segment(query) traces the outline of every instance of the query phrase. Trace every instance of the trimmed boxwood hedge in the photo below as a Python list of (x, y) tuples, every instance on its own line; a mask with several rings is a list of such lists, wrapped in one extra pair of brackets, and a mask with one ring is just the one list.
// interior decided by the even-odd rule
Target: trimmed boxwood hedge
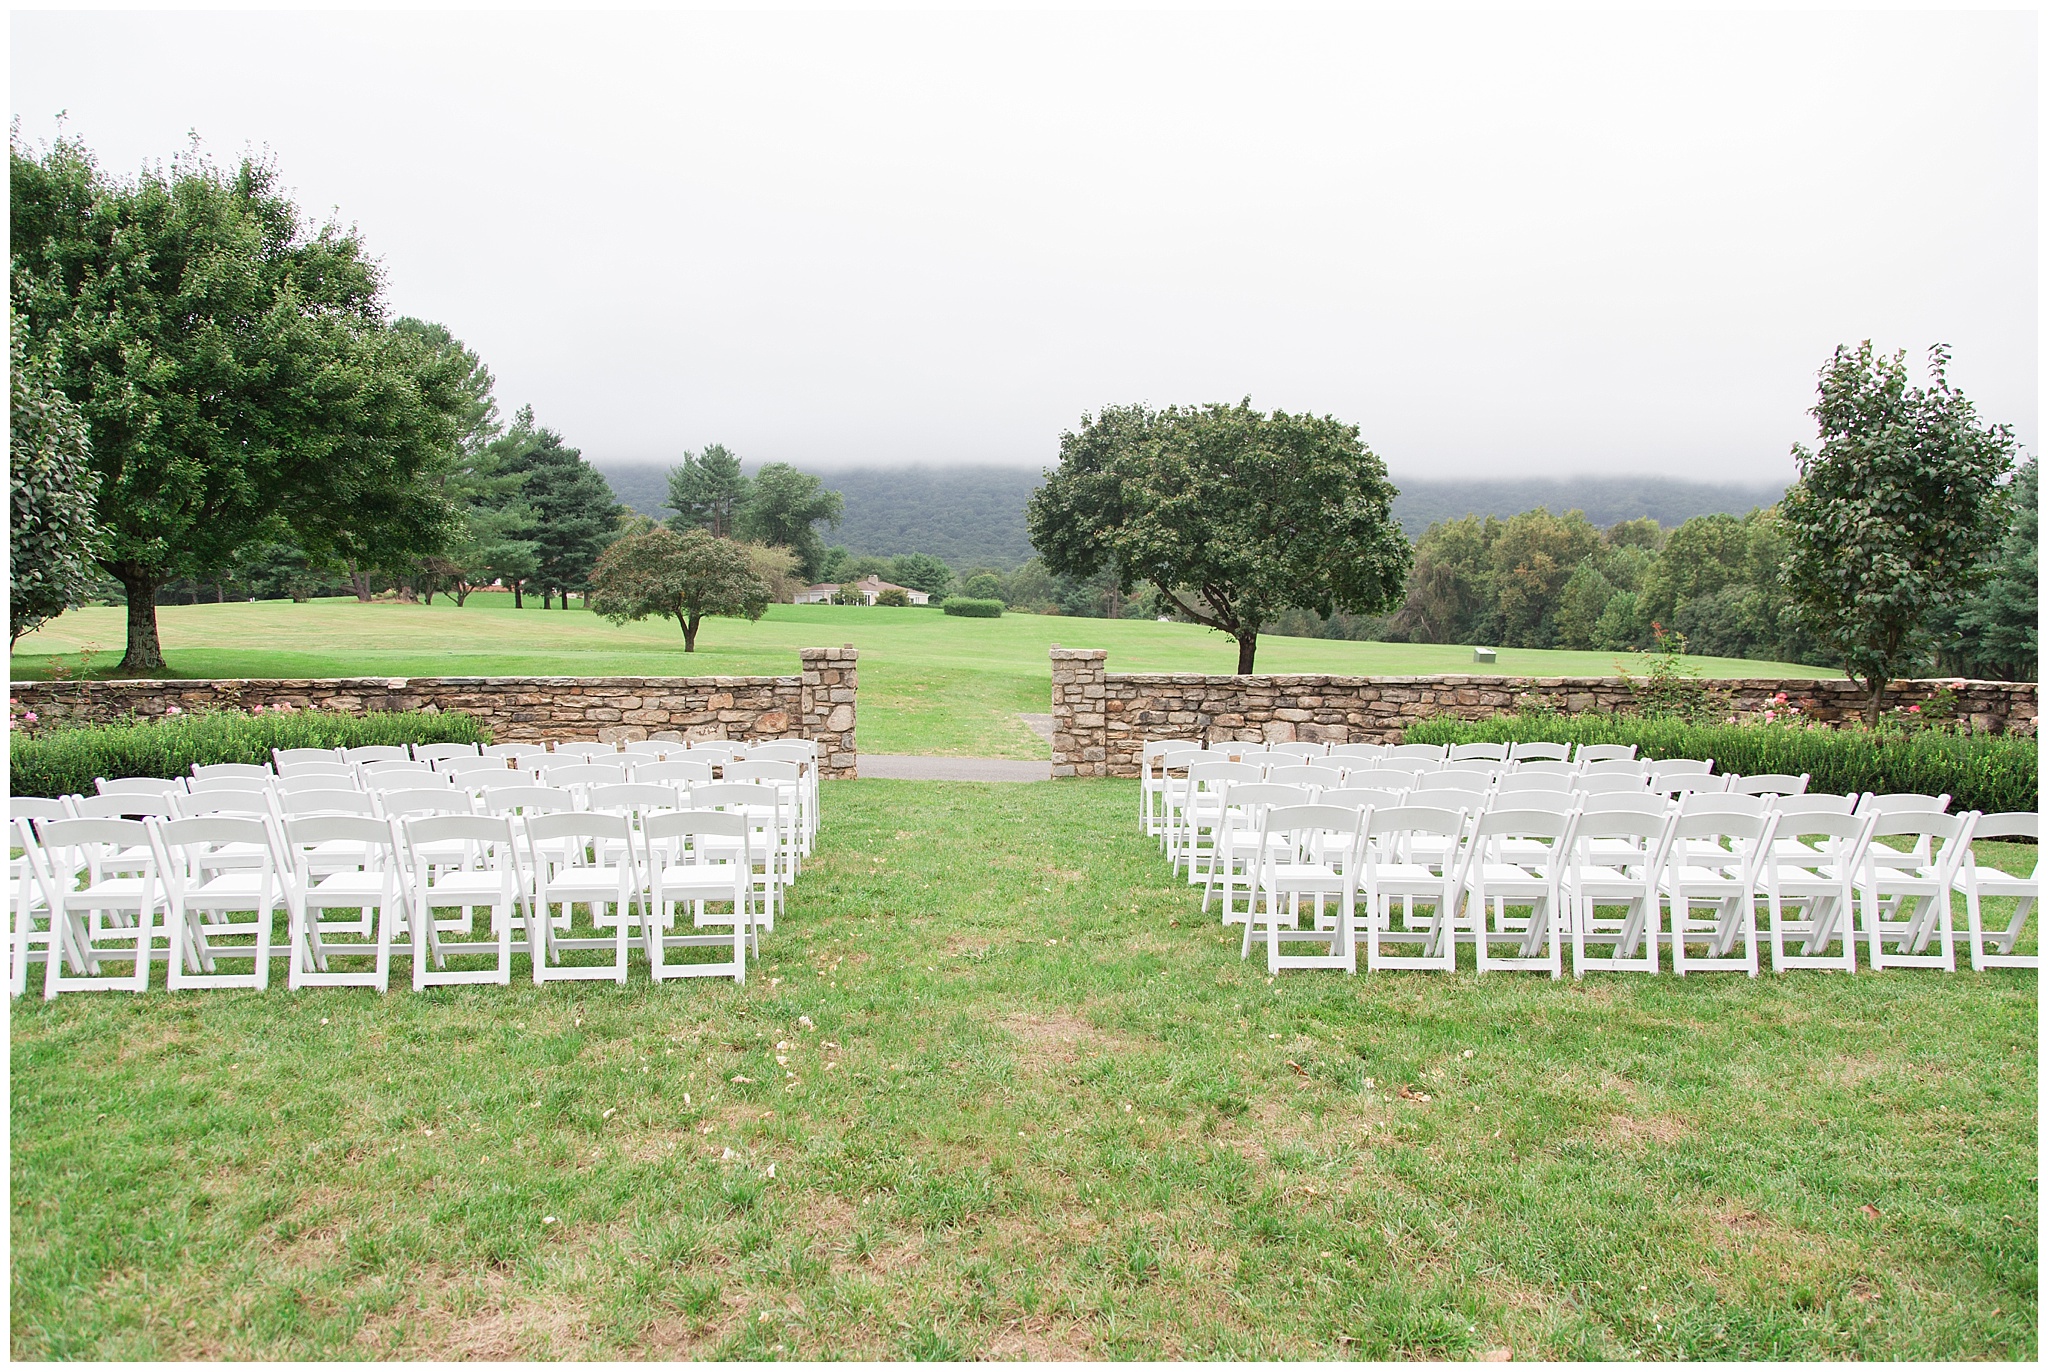
[(1645, 758), (1713, 758), (1716, 772), (1809, 774), (1812, 792), (1836, 794), (1904, 792), (1952, 795), (1951, 811), (2034, 811), (2038, 796), (2038, 750), (2032, 737), (1951, 734), (1930, 730), (1896, 733), (1769, 724), (1695, 725), (1680, 720), (1624, 715), (1525, 714), (1476, 722), (1437, 717), (1406, 729), (1403, 741), (1436, 744), (1533, 741), (1634, 744)]
[(969, 617), (999, 618), (1005, 609), (1002, 600), (961, 597), (952, 597), (945, 600), (942, 607), (945, 614)]
[(49, 798), (71, 793), (92, 794), (96, 777), (186, 777), (194, 764), (271, 762), (271, 748), (323, 748), (446, 742), (489, 742), (489, 732), (467, 713), (381, 712), (353, 715), (314, 712), (245, 714), (218, 710), (165, 719), (55, 728), (30, 737), (17, 728), (11, 740), (11, 794)]

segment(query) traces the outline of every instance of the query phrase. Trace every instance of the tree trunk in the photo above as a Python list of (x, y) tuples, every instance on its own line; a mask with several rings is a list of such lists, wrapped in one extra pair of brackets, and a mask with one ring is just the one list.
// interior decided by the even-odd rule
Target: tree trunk
[(471, 590), (468, 582), (458, 579), (453, 584), (450, 593), (456, 601), (458, 608), (464, 607), (467, 596)]
[(125, 673), (161, 672), (165, 667), (157, 624), (155, 598), (160, 582), (146, 571), (130, 563), (121, 568), (108, 567), (109, 571), (122, 583), (127, 601), (128, 613), (126, 652), (117, 669)]
[(1878, 725), (1883, 709), (1888, 679), (1874, 676), (1867, 680), (1868, 697), (1865, 716), (1867, 725), (1874, 728)]
[(553, 605), (553, 588), (552, 584), (544, 584), (542, 589), (543, 597), (543, 610), (551, 609)]
[(677, 617), (685, 636), (686, 653), (694, 652), (695, 640), (701, 620), (701, 616), (686, 616), (680, 613)]
[(354, 560), (350, 559), (345, 565), (351, 586), (359, 602), (366, 603), (372, 600), (373, 594), (367, 575), (360, 570)]
[(523, 609), (523, 578), (513, 578), (512, 583), (515, 599), (515, 609)]
[(1235, 674), (1242, 675), (1249, 675), (1253, 673), (1257, 641), (1257, 631), (1253, 630), (1238, 637), (1238, 663)]

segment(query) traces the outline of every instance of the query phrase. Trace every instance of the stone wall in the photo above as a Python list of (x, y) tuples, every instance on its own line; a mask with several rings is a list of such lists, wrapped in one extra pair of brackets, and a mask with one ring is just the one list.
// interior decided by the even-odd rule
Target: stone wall
[[(1135, 776), (1142, 742), (1148, 739), (1380, 742), (1398, 741), (1406, 727), (1438, 715), (1480, 720), (1538, 703), (1570, 713), (1611, 712), (1634, 707), (1634, 691), (1620, 678), (1522, 678), (1497, 676), (1367, 677), (1287, 675), (1247, 676), (1108, 674), (1104, 650), (1052, 649), (1053, 776)], [(1703, 683), (1725, 696), (1729, 710), (1745, 714), (1795, 706), (1804, 717), (1830, 724), (1861, 713), (1867, 697), (1855, 683), (1844, 679), (1739, 679)], [(1933, 680), (1890, 683), (1887, 702), (1903, 707), (1925, 701), (1946, 686), (1954, 690), (1958, 710), (1979, 730), (2034, 735), (2038, 687), (2032, 683)], [(1785, 707), (1774, 704), (1780, 692), (1789, 697)]]
[(381, 678), (280, 680), (118, 680), (77, 683), (18, 682), (9, 688), (16, 701), (46, 717), (98, 722), (129, 716), (161, 718), (174, 706), (185, 712), (278, 706), (354, 713), (409, 710), (460, 711), (476, 717), (498, 742), (643, 739), (658, 731), (676, 731), (689, 738), (808, 738), (819, 743), (821, 777), (856, 776), (857, 651), (847, 647), (800, 649), (801, 673), (793, 676), (674, 678)]

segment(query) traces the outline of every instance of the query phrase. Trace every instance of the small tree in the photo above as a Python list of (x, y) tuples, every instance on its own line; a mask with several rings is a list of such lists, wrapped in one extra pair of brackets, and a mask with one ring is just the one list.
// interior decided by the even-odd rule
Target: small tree
[(746, 502), (749, 484), (742, 471), (740, 459), (720, 443), (707, 445), (701, 454), (685, 453), (681, 464), (668, 473), (669, 507), (677, 512), (667, 523), (678, 533), (695, 527), (718, 537), (733, 537), (738, 515)]
[(941, 599), (951, 591), (955, 580), (952, 570), (942, 559), (930, 554), (916, 552), (895, 557), (891, 566), (889, 579), (902, 586), (925, 592), (935, 601)]
[(619, 624), (656, 615), (674, 617), (683, 630), (686, 652), (694, 652), (699, 626), (706, 615), (760, 619), (770, 600), (770, 590), (745, 546), (695, 530), (680, 534), (658, 526), (619, 537), (600, 554), (590, 576), (589, 608)]
[(1812, 412), (1819, 424), (1820, 450), (1792, 449), (1801, 475), (1781, 503), (1789, 554), (1783, 573), (1798, 615), (1819, 642), (1868, 692), (1866, 719), (1874, 725), (1882, 713), (1886, 685), (1922, 653), (1929, 617), (1956, 605), (1982, 577), (1982, 559), (2003, 530), (2000, 481), (2012, 468), (2017, 443), (2008, 425), (1979, 426), (1973, 405), (1945, 378), (1948, 350), (1940, 344), (1930, 350), (1931, 381), (1925, 388), (1909, 386), (1904, 352), (1881, 358), (1867, 339), (1855, 352), (1840, 346), (1820, 375), (1819, 400)]
[(1239, 674), (1253, 672), (1258, 634), (1265, 623), (1287, 607), (1380, 614), (1399, 599), (1410, 558), (1410, 546), (1391, 516), (1392, 488), (1383, 462), (1362, 444), (1356, 427), (1329, 417), (1256, 412), (1247, 400), (1236, 406), (1173, 407), (1156, 413), (1143, 406), (1109, 408), (1061, 438), (1061, 463), (1032, 498), (1027, 513), (1033, 543), (1052, 574), (1086, 580), (1106, 570), (1123, 596), (1142, 578), (1153, 583), (1155, 608), (1225, 632), (1237, 641)]
[(93, 514), (99, 480), (91, 461), (88, 423), (59, 387), (50, 367), (27, 353), (20, 324), (10, 310), (11, 411), (10, 448), (10, 646), (43, 623), (84, 600), (94, 580), (93, 555), (102, 535)]

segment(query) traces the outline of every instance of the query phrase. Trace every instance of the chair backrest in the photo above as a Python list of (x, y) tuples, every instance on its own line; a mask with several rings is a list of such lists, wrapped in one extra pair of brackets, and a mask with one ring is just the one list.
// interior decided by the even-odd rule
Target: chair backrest
[(472, 743), (443, 742), (445, 743), (415, 744), (412, 748), (412, 755), (415, 760), (430, 762), (460, 758), (476, 758), (481, 755), (479, 745)]
[(1570, 760), (1570, 748), (1568, 744), (1542, 741), (1528, 741), (1511, 743), (1507, 756), (1513, 761), (1552, 761), (1563, 762)]
[(1421, 777), (1411, 796), (1459, 797), (1458, 804), (1465, 808), (1480, 808), (1491, 790), (1483, 777), (1476, 778), (1470, 773), (1443, 772), (1427, 774)]
[(1260, 860), (1262, 864), (1275, 860), (1270, 845), (1274, 839), (1287, 839), (1298, 850), (1308, 850), (1323, 861), (1333, 863), (1341, 870), (1349, 870), (1357, 853), (1368, 812), (1361, 809), (1312, 803), (1272, 806), (1261, 812), (1259, 828), (1261, 837)]
[(591, 788), (587, 795), (588, 809), (593, 812), (622, 813), (652, 810), (674, 810), (684, 808), (688, 802), (686, 791), (680, 788), (652, 783), (626, 783)]
[(1383, 756), (1388, 761), (1398, 760), (1440, 761), (1445, 760), (1448, 750), (1445, 745), (1411, 744), (1401, 744), (1390, 747)]
[(1199, 746), (1192, 745), (1169, 750), (1163, 754), (1159, 764), (1163, 770), (1168, 772), (1183, 770), (1199, 762), (1206, 761), (1222, 761), (1227, 759), (1214, 758)]
[(267, 815), (272, 812), (270, 794), (266, 791), (209, 790), (183, 794), (174, 794), (169, 797), (173, 814), (180, 818), (204, 815)]
[(280, 779), (303, 776), (345, 776), (353, 780), (358, 774), (358, 769), (343, 761), (336, 754), (321, 759), (286, 761), (277, 764), (278, 775)]
[(1488, 807), (1489, 811), (1496, 808), (1537, 811), (1561, 815), (1575, 812), (1584, 798), (1577, 793), (1555, 786), (1504, 793), (1496, 792)]
[(303, 848), (337, 841), (363, 844), (395, 854), (397, 850), (397, 839), (389, 820), (352, 814), (327, 814), (287, 817), (283, 822), (283, 840), (296, 859), (303, 858)]
[(1570, 784), (1576, 779), (1567, 773), (1539, 772), (1519, 769), (1499, 777), (1495, 784), (1496, 794), (1505, 795), (1527, 791), (1564, 791), (1573, 789)]
[(458, 788), (444, 786), (430, 789), (400, 790), (376, 794), (376, 807), (388, 818), (435, 814), (474, 814), (474, 804), (468, 791)]
[(770, 781), (780, 783), (794, 783), (801, 780), (801, 767), (797, 762), (777, 760), (758, 760), (750, 756), (748, 761), (728, 763), (724, 768), (724, 779), (730, 781)]
[(1573, 790), (1585, 795), (1595, 795), (1616, 793), (1627, 794), (1647, 794), (1649, 777), (1643, 772), (1623, 775), (1610, 774), (1593, 776), (1581, 775), (1570, 779), (1570, 783)]
[(651, 843), (699, 835), (751, 839), (751, 826), (745, 816), (716, 810), (690, 809), (648, 815), (642, 822), (643, 836)]
[(1667, 798), (1662, 795), (1639, 790), (1635, 791), (1603, 794), (1583, 794), (1579, 807), (1582, 816), (1625, 814), (1653, 816), (1662, 821), (1666, 816), (1675, 812), (1675, 808)]
[(1266, 781), (1287, 785), (1308, 786), (1321, 788), (1341, 786), (1344, 779), (1343, 774), (1333, 767), (1310, 764), (1273, 766), (1266, 774)]
[[(1796, 814), (1779, 811), (1773, 838), (1780, 840), (1821, 838), (1828, 840), (1836, 855), (1846, 857), (1860, 852), (1861, 844), (1867, 840), (1866, 832), (1872, 825), (1874, 817), (1853, 815), (1845, 812), (1812, 811)], [(1789, 861), (1798, 861), (1798, 854), (1785, 854)]]
[(1278, 804), (1307, 804), (1312, 800), (1307, 786), (1295, 784), (1279, 783), (1268, 780), (1264, 782), (1249, 782), (1230, 784), (1224, 792), (1224, 803), (1235, 810), (1256, 810), (1264, 806)]
[(2032, 839), (2038, 842), (2040, 835), (2040, 822), (2038, 812), (1997, 812), (1981, 815), (1972, 829), (1972, 840)]
[(1725, 792), (1695, 791), (1677, 796), (1681, 816), (1711, 813), (1749, 815), (1762, 815), (1769, 807), (1768, 797)]
[(716, 762), (729, 759), (739, 754), (742, 750), (738, 745), (726, 740), (696, 740), (689, 743), (688, 752)]
[(816, 760), (819, 750), (815, 740), (796, 738), (787, 738), (749, 745), (747, 756), (751, 760), (784, 761), (804, 762)]
[(1590, 853), (1584, 845), (1593, 840), (1634, 839), (1645, 841), (1647, 855), (1654, 859), (1661, 857), (1661, 844), (1674, 817), (1673, 812), (1663, 809), (1652, 812), (1636, 810), (1604, 810), (1582, 809), (1578, 816), (1574, 835), (1581, 858), (1600, 863), (1603, 859)]
[(1191, 764), (1188, 769), (1191, 786), (1214, 790), (1227, 783), (1264, 781), (1263, 768), (1252, 762), (1200, 761)]
[(1934, 813), (1947, 813), (1951, 797), (1946, 793), (1936, 796), (1917, 793), (1897, 793), (1879, 794), (1863, 792), (1857, 803), (1856, 813), (1874, 812), (1880, 815), (1893, 815), (1929, 812)]
[(1287, 754), (1302, 757), (1322, 757), (1328, 754), (1328, 745), (1320, 742), (1304, 741), (1292, 741), (1271, 745), (1270, 752), (1277, 754)]
[(1731, 777), (1728, 789), (1731, 793), (1749, 795), (1767, 795), (1790, 796), (1803, 795), (1810, 781), (1810, 774), (1757, 774), (1759, 775)]
[(1873, 820), (1873, 837), (1927, 836), (1952, 841), (1963, 829), (1968, 813), (1953, 815), (1931, 810), (1912, 810), (1887, 813), (1881, 810), (1874, 812), (1859, 810), (1857, 815)]
[(265, 819), (236, 815), (205, 815), (157, 821), (157, 832), (166, 848), (207, 847), (230, 843), (255, 845), (266, 858), (272, 854), (272, 831)]
[(1360, 788), (1404, 792), (1415, 789), (1420, 774), (1402, 769), (1372, 768), (1362, 768), (1346, 774), (1344, 785), (1347, 789)]
[(666, 757), (672, 752), (679, 754), (687, 750), (680, 745), (650, 740), (629, 740), (622, 743), (621, 749), (622, 754), (635, 758), (642, 758), (658, 761)]
[(239, 775), (218, 775), (198, 776), (190, 779), (185, 789), (191, 793), (226, 791), (248, 791), (268, 789), (277, 779), (267, 774), (259, 776)]
[(1317, 804), (1340, 806), (1353, 809), (1382, 808), (1404, 804), (1408, 793), (1347, 785), (1342, 787), (1323, 790), (1314, 798)]
[(1576, 813), (1572, 809), (1557, 810), (1524, 806), (1518, 803), (1514, 807), (1491, 809), (1480, 814), (1473, 829), (1473, 838), (1477, 839), (1513, 836), (1561, 841), (1569, 835)]
[(1652, 775), (1649, 779), (1649, 790), (1669, 796), (1678, 797), (1698, 792), (1711, 793), (1725, 793), (1728, 788), (1728, 778), (1724, 775), (1686, 773), (1676, 774)]
[(1542, 775), (1557, 778), (1574, 778), (1581, 774), (1581, 769), (1578, 764), (1566, 761), (1547, 759), (1532, 759), (1514, 761), (1514, 774), (1525, 775)]
[(389, 745), (367, 745), (341, 749), (343, 761), (359, 766), (367, 763), (385, 761), (410, 761), (410, 753), (405, 747)]
[(592, 758), (617, 756), (619, 750), (617, 744), (585, 741), (583, 742), (557, 742), (554, 747), (554, 753), (559, 757), (578, 757), (587, 759)]
[(127, 777), (114, 779), (95, 778), (96, 793), (101, 795), (120, 794), (147, 794), (164, 795), (188, 789), (183, 778), (170, 779), (139, 777)]
[(44, 849), (76, 847), (93, 847), (120, 850), (147, 847), (150, 843), (150, 828), (143, 821), (113, 817), (76, 817), (72, 818), (40, 820), (33, 825), (37, 837)]
[(109, 795), (68, 797), (59, 803), (67, 815), (82, 818), (116, 818), (144, 815), (167, 817), (179, 814), (172, 797), (183, 793), (131, 794), (116, 793)]
[(733, 806), (786, 809), (780, 789), (774, 785), (752, 782), (720, 782), (691, 788), (690, 803), (693, 809), (715, 809)]
[(511, 769), (528, 772), (536, 772), (550, 765), (555, 757), (542, 745), (534, 744), (510, 745), (505, 752), (489, 754), (504, 758)]
[(197, 780), (236, 779), (244, 782), (253, 781), (266, 784), (275, 775), (269, 766), (258, 764), (230, 763), (195, 764), (192, 768), (193, 777)]
[(1587, 764), (1636, 759), (1637, 746), (1633, 744), (1578, 744), (1572, 759), (1582, 764)]
[(357, 777), (353, 772), (343, 770), (334, 772), (295, 773), (279, 777), (269, 789), (280, 795), (285, 795), (308, 791), (346, 790), (353, 791), (360, 790)]
[(1471, 760), (1505, 761), (1509, 756), (1507, 743), (1499, 742), (1476, 742), (1450, 746), (1446, 760), (1452, 763)]
[(1480, 758), (1456, 758), (1445, 761), (1440, 771), (1450, 773), (1460, 773), (1485, 777), (1490, 779), (1506, 771), (1506, 764), (1503, 760)]
[(525, 820), (525, 827), (528, 838), (535, 841), (568, 838), (630, 840), (631, 831), (629, 822), (625, 816), (587, 812), (570, 812), (532, 815)]
[(509, 850), (514, 836), (510, 819), (503, 815), (444, 815), (408, 817), (399, 822), (406, 842), (417, 855), (422, 846), (453, 841), (502, 844)]
[(371, 816), (376, 814), (376, 803), (368, 793), (331, 789), (280, 793), (276, 800), (278, 813), (286, 817), (324, 815)]
[(1649, 772), (1649, 763), (1631, 758), (1617, 758), (1579, 763), (1580, 775), (1589, 777), (1625, 776), (1647, 779)]
[(10, 797), (8, 813), (11, 819), (53, 820), (71, 817), (63, 801), (58, 798), (32, 797)]
[(556, 813), (574, 811), (577, 807), (575, 794), (565, 789), (530, 784), (516, 784), (508, 786), (485, 788), (481, 798), (482, 809), (489, 815), (505, 816), (516, 812), (524, 814)]
[(358, 772), (365, 777), (414, 775), (423, 777), (439, 775), (431, 762), (398, 758), (394, 759), (374, 759), (358, 764)]
[(534, 749), (535, 745), (523, 743), (509, 743), (484, 745), (481, 749), (481, 755), (485, 756), (508, 757), (515, 753)]
[(554, 787), (582, 787), (626, 784), (627, 771), (624, 765), (595, 763), (573, 763), (544, 768), (541, 773), (542, 784)]
[(1378, 759), (1384, 756), (1388, 745), (1372, 743), (1345, 743), (1331, 746), (1328, 756), (1332, 758)]
[(1470, 812), (1462, 807), (1425, 804), (1406, 804), (1373, 810), (1367, 815), (1366, 837), (1375, 840), (1407, 835), (1421, 835), (1450, 838), (1461, 838)]
[(687, 786), (710, 783), (713, 779), (713, 764), (707, 760), (672, 757), (662, 761), (637, 762), (630, 770), (634, 782)]
[(1675, 775), (1712, 774), (1713, 759), (1697, 759), (1675, 758), (1649, 761), (1647, 769), (1653, 778)]
[(1752, 846), (1769, 834), (1777, 819), (1773, 812), (1740, 813), (1718, 810), (1688, 814), (1681, 812), (1671, 821), (1675, 855), (1684, 841), (1730, 839)]
[(336, 748), (321, 748), (300, 747), (282, 749), (272, 748), (271, 754), (274, 765), (281, 773), (288, 764), (298, 764), (321, 762), (345, 765), (340, 750)]
[(449, 776), (459, 785), (482, 785), (482, 779), (512, 774), (505, 758), (501, 756), (492, 757), (471, 756), (436, 760), (432, 765), (436, 772)]
[(1858, 796), (1842, 796), (1823, 794), (1780, 795), (1771, 800), (1772, 807), (1784, 815), (1799, 816), (1818, 814), (1832, 814), (1847, 815), (1855, 812)]

